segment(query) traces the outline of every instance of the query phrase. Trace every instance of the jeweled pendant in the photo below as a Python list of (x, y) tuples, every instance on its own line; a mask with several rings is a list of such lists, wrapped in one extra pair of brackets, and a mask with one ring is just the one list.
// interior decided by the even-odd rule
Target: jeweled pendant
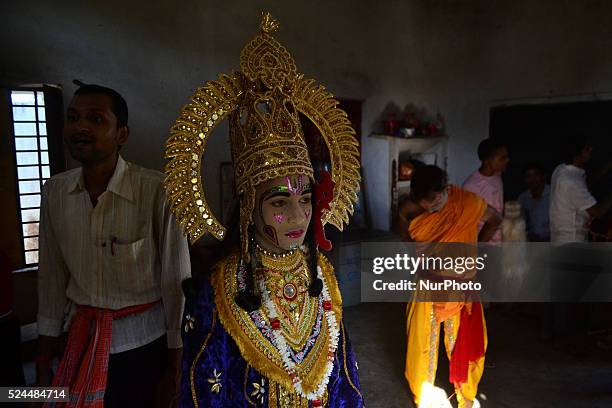
[(296, 298), (297, 294), (297, 290), (296, 286), (292, 283), (289, 283), (284, 286), (283, 291), (283, 295), (286, 299), (291, 301), (292, 300)]

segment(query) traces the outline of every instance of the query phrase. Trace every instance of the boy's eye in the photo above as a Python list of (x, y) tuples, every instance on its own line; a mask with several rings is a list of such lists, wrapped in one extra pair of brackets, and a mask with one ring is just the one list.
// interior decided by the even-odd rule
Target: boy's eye
[(77, 116), (74, 114), (68, 114), (67, 117), (67, 121), (70, 122), (76, 122), (77, 120)]
[(98, 124), (102, 123), (102, 119), (101, 116), (97, 115), (92, 115), (90, 119), (93, 123)]
[(302, 202), (300, 203), (307, 204), (311, 203), (311, 197), (309, 196), (307, 197), (302, 197), (300, 201)]
[(285, 205), (285, 201), (283, 200), (277, 200), (279, 201), (274, 201), (270, 203), (272, 206), (277, 207), (281, 207)]

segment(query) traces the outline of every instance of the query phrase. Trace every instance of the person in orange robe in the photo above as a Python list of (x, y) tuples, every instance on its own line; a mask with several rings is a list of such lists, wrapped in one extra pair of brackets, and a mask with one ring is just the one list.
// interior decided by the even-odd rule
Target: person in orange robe
[[(414, 396), (415, 403), (420, 407), (430, 407), (435, 403), (436, 395), (443, 391), (434, 387), (437, 366), (440, 325), (444, 325), (444, 343), (450, 363), (450, 380), (454, 385), (460, 408), (479, 406), (476, 397), (478, 384), (484, 371), (484, 355), (487, 344), (486, 326), (480, 303), (454, 301), (434, 302), (413, 300), (408, 307), (407, 335), (408, 341), (405, 375)], [(453, 185), (448, 185), (446, 173), (435, 165), (418, 168), (412, 177), (410, 198), (400, 207), (400, 217), (406, 221), (409, 230), (404, 233), (404, 239), (426, 243), (475, 243), (479, 241), (489, 241), (502, 221), (500, 215), (475, 194)], [(484, 223), (483, 228), (478, 232), (479, 221)]]

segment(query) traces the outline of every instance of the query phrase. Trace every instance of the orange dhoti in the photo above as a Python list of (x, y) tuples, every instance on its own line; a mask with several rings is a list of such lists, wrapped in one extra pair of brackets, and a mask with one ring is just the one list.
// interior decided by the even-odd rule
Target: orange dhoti
[[(451, 360), (452, 355), (460, 325), (460, 312), (454, 314), (442, 322), (438, 321), (435, 315), (433, 302), (412, 302), (408, 307), (408, 318), (407, 333), (408, 341), (405, 374), (417, 405), (428, 398), (428, 394), (432, 393), (437, 369), (439, 340), (441, 331), (441, 324), (444, 328), (444, 343), (448, 359)], [(469, 362), (467, 381), (460, 384), (454, 384), (458, 399), (474, 400), (477, 394), (477, 388), (484, 371), (484, 354), (479, 360)], [(483, 317), (483, 333), (485, 350), (487, 345), (486, 325)], [(481, 304), (475, 303), (474, 306), (482, 308)]]
[[(487, 344), (486, 326), (480, 303), (462, 302), (440, 302), (414, 301), (408, 306), (407, 331), (407, 350), (405, 374), (417, 405), (428, 406), (435, 393), (434, 385), (437, 367), (440, 332), (440, 326), (444, 325), (444, 342), (447, 356), (451, 364), (451, 379), (454, 384), (460, 407), (464, 405), (465, 400), (472, 401), (476, 398), (478, 386), (484, 371), (485, 352)], [(416, 242), (477, 243), (478, 223), (487, 208), (485, 202), (474, 194), (450, 185), (448, 199), (441, 211), (419, 215), (411, 223), (409, 229), (410, 235)], [(461, 324), (465, 325), (459, 338)]]

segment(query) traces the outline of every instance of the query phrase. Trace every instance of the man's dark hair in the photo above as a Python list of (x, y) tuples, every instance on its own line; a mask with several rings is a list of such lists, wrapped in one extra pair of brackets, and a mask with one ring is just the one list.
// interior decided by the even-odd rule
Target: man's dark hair
[(447, 175), (445, 171), (434, 165), (426, 165), (415, 169), (411, 179), (410, 194), (411, 199), (415, 202), (426, 199), (433, 194), (441, 192), (447, 187)]
[(75, 91), (74, 95), (108, 95), (111, 99), (111, 109), (117, 119), (117, 128), (127, 126), (128, 122), (128, 108), (125, 99), (116, 91), (110, 88), (93, 84), (86, 84), (75, 80), (74, 83), (80, 87)]
[(588, 138), (586, 136), (579, 134), (574, 134), (564, 139), (563, 148), (562, 152), (565, 163), (570, 164), (572, 163), (574, 159), (580, 155), (586, 146), (590, 145)]
[(477, 151), (479, 159), (483, 162), (491, 158), (496, 154), (498, 150), (507, 146), (506, 144), (498, 140), (488, 138), (481, 141), (478, 147)]
[(547, 173), (543, 166), (538, 163), (534, 162), (530, 162), (523, 167), (522, 173), (523, 177), (527, 174), (528, 171), (532, 170), (536, 170), (540, 172), (541, 174), (546, 175)]

